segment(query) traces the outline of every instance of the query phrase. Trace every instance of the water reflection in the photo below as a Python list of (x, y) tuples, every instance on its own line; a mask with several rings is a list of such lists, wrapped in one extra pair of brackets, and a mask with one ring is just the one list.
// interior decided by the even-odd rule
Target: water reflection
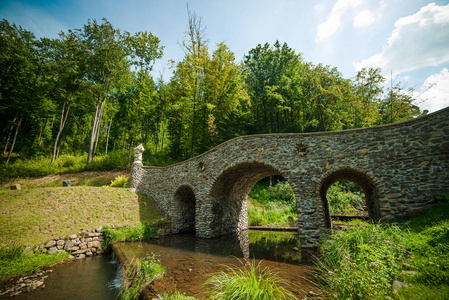
[(245, 231), (240, 234), (211, 239), (200, 239), (188, 234), (181, 234), (145, 242), (121, 243), (117, 245), (124, 258), (129, 261), (137, 257), (143, 257), (155, 253), (166, 270), (166, 275), (157, 288), (162, 288), (159, 292), (176, 289), (198, 299), (205, 299), (203, 283), (213, 274), (231, 265), (239, 265), (250, 262), (256, 263), (275, 271), (289, 284), (292, 292), (301, 300), (307, 292), (316, 288), (307, 280), (309, 267), (300, 262), (302, 258), (298, 235), (293, 233), (249, 231)]

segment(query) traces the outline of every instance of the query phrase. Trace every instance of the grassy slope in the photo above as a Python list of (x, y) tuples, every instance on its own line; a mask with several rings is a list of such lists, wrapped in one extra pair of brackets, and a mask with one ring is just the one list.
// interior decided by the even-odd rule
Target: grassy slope
[(59, 187), (57, 188), (43, 188), (25, 189), (13, 191), (9, 190), (0, 191), (0, 247), (10, 244), (36, 245), (47, 241), (51, 238), (76, 233), (83, 229), (92, 229), (102, 225), (137, 225), (149, 223), (163, 217), (160, 211), (156, 208), (156, 204), (150, 199), (130, 192), (126, 189), (103, 187), (77, 187), (65, 188)]
[(129, 171), (104, 171), (100, 172), (96, 171), (83, 171), (85, 172), (73, 173), (69, 173), (45, 176), (43, 177), (19, 178), (10, 178), (0, 177), (0, 190), (9, 189), (10, 186), (14, 184), (20, 184), (22, 188), (51, 187), (61, 187), (64, 180), (70, 180), (72, 186), (100, 186), (109, 185), (114, 178), (123, 175), (130, 176)]

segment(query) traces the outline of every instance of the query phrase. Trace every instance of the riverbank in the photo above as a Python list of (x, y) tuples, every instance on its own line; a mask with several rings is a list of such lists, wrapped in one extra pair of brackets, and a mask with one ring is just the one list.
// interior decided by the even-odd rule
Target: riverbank
[(449, 299), (449, 203), (443, 203), (416, 217), (402, 220), (394, 224), (372, 224), (364, 222), (359, 222), (348, 228), (334, 232), (322, 243), (320, 259), (317, 264), (319, 277), (323, 291), (329, 298), (346, 299)]

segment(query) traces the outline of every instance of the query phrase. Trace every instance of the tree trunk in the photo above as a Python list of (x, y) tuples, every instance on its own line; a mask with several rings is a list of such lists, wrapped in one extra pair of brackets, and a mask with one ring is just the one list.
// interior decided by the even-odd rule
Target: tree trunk
[[(13, 131), (14, 126), (12, 123), (10, 126), (8, 135), (5, 145), (3, 152), (4, 155), (6, 155), (7, 151), (7, 147), (9, 143), (10, 138)], [(16, 121), (17, 117), (14, 117), (13, 122), (14, 124)]]
[(131, 139), (129, 144), (128, 155), (128, 159), (127, 166), (130, 166), (131, 161), (131, 157), (132, 149), (133, 139)]
[(106, 156), (108, 152), (108, 148), (109, 136), (112, 123), (113, 115), (113, 114), (112, 112), (111, 118), (109, 124), (109, 126), (107, 128), (106, 143), (105, 150), (105, 156)]
[(8, 164), (15, 144), (18, 132), (22, 121), (23, 115), (22, 115), (19, 120), (17, 125), (16, 128), (13, 139), (10, 150), (8, 154), (8, 155), (7, 159), (6, 164)]
[(101, 120), (102, 112), (106, 100), (104, 99), (102, 102), (97, 104), (96, 109), (92, 123), (91, 137), (90, 139), (88, 155), (87, 161), (87, 165), (89, 165), (94, 159), (95, 150), (94, 147), (96, 147), (97, 135), (98, 135), (99, 127)]
[(51, 163), (53, 164), (59, 153), (59, 146), (57, 151), (57, 149), (56, 149), (62, 132), (65, 126), (69, 112), (71, 104), (71, 100), (72, 100), (74, 96), (74, 92), (72, 92), (72, 94), (70, 98), (71, 99), (67, 101), (68, 94), (67, 96), (66, 94), (66, 99), (63, 104), (61, 112), (61, 116), (59, 128), (55, 139), (53, 150), (52, 160)]

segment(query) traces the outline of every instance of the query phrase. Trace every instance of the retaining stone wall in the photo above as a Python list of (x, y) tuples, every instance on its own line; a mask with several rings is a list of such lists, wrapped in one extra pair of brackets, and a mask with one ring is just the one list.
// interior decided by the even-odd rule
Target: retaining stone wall
[(262, 178), (272, 175), (283, 175), (292, 187), (296, 198), (299, 232), (302, 246), (316, 246), (327, 233), (331, 223), (326, 195), (328, 189), (335, 181), (348, 180), (356, 182), (365, 192), (369, 216), (375, 220), (388, 221), (407, 214), (435, 202), (433, 195), (440, 193), (449, 194), (449, 108), (408, 121), (369, 128), (340, 131), (300, 134), (273, 134), (245, 136), (232, 139), (203, 154), (183, 162), (163, 168), (142, 166), (141, 158), (134, 161), (131, 171), (131, 185), (137, 192), (151, 196), (171, 219), (173, 233), (194, 227), (198, 237), (212, 237), (247, 229), (246, 198), (253, 185)]
[(86, 230), (79, 233), (67, 236), (60, 237), (54, 238), (47, 242), (47, 244), (38, 247), (47, 249), (47, 254), (53, 254), (66, 251), (78, 259), (94, 256), (103, 253), (103, 249), (101, 247), (104, 241), (104, 236), (102, 232), (102, 227), (92, 230)]

